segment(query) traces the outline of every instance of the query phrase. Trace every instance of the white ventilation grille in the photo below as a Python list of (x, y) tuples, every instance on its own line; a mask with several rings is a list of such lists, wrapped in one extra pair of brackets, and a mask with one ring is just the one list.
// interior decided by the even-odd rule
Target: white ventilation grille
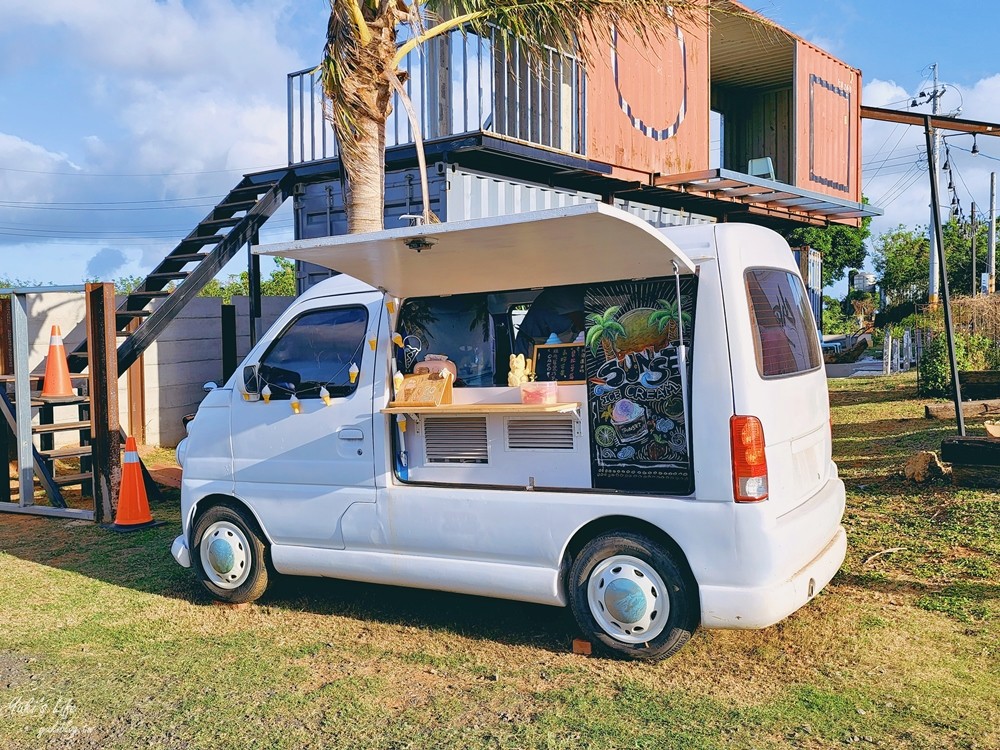
[(540, 450), (573, 451), (575, 447), (574, 439), (575, 427), (573, 418), (555, 418), (531, 419), (509, 418), (506, 423), (507, 450)]
[(434, 417), (425, 419), (423, 427), (427, 463), (470, 464), (488, 464), (488, 450), (487, 423), (485, 417)]

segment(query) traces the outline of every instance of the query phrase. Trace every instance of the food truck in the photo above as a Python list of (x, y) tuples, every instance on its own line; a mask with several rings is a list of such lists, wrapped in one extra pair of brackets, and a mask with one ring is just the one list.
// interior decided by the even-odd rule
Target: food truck
[(594, 203), (507, 216), (301, 241), (255, 248), (255, 252), (319, 263), (340, 273), (300, 296), (254, 347), (230, 381), (209, 391), (177, 450), (182, 476), (182, 531), (171, 552), (218, 599), (241, 603), (261, 597), (274, 573), (326, 577), (464, 593), (570, 607), (583, 634), (606, 652), (641, 659), (662, 659), (678, 650), (697, 628), (764, 628), (790, 615), (822, 591), (845, 559), (844, 486), (833, 463), (827, 386), (813, 315), (789, 247), (776, 232), (743, 223), (658, 229), (615, 207)]

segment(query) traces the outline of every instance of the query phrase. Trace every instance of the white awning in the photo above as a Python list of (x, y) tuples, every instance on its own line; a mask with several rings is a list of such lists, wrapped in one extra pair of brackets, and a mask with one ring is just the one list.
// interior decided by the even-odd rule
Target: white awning
[(401, 298), (495, 291), (668, 276), (673, 274), (675, 262), (681, 273), (694, 273), (694, 264), (673, 242), (644, 221), (614, 207), (599, 203), (585, 204), (505, 216), (385, 230), (379, 232), (302, 240), (254, 247), (253, 252), (309, 262), (344, 273)]

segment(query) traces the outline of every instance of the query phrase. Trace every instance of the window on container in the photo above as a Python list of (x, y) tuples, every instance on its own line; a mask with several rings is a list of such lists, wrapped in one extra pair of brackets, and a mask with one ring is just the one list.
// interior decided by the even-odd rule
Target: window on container
[(350, 377), (351, 365), (357, 365), (360, 369), (367, 326), (367, 311), (359, 306), (311, 311), (297, 317), (270, 347), (261, 360), (259, 368), (260, 386), (268, 385), (273, 399), (289, 399), (293, 393), (300, 399), (319, 398), (321, 388), (325, 387), (333, 398), (348, 396), (354, 392), (360, 379)]
[(745, 276), (754, 340), (757, 369), (761, 376), (766, 378), (792, 375), (817, 369), (822, 363), (818, 336), (806, 293), (798, 275), (783, 269), (760, 268), (748, 270)]

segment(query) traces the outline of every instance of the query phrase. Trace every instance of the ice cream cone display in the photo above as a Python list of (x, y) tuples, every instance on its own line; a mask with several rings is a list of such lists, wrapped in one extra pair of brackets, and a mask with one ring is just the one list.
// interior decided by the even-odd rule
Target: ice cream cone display
[(355, 383), (358, 377), (360, 371), (356, 363), (352, 363), (352, 364), (348, 372), (351, 384)]
[(402, 373), (397, 371), (393, 376), (393, 388), (394, 394), (398, 394), (401, 390), (403, 386), (404, 379), (405, 379)]
[(320, 390), (320, 397), (323, 401), (326, 406), (330, 406), (332, 399), (330, 393), (326, 387), (322, 386)]
[(403, 338), (400, 333), (397, 332), (392, 334), (392, 340), (395, 345), (399, 347), (403, 347), (404, 345)]
[(272, 394), (271, 390), (267, 384), (261, 391), (261, 397), (265, 404), (268, 404), (271, 398)]
[(398, 414), (396, 418), (397, 424), (401, 433), (406, 433), (407, 423), (406, 415), (402, 414)]
[(293, 394), (290, 399), (290, 405), (292, 410), (294, 414), (301, 414), (301, 403), (297, 396)]
[(396, 304), (394, 300), (390, 299), (386, 301), (386, 308), (390, 314), (395, 314), (396, 308)]
[(63, 340), (59, 326), (55, 325), (51, 328), (49, 348), (47, 357), (43, 387), (40, 396), (42, 400), (51, 401), (68, 400), (77, 397), (72, 387)]
[(377, 338), (372, 337), (368, 341), (370, 347), (372, 351), (376, 351), (375, 350), (377, 346)]

